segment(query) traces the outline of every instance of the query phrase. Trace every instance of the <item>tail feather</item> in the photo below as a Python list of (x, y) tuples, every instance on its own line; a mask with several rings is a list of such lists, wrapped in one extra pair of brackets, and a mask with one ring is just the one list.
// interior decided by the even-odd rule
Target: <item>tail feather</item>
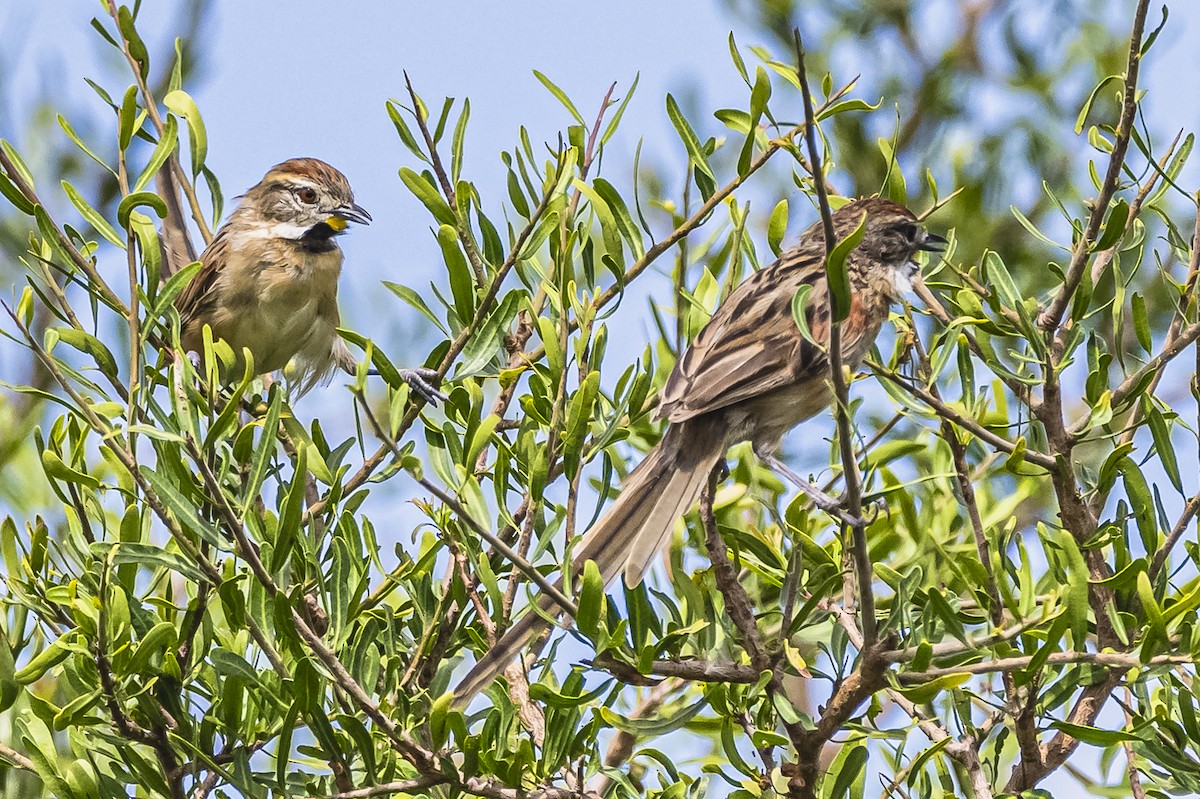
[[(723, 453), (725, 440), (710, 426), (692, 422), (671, 427), (661, 443), (652, 450), (629, 476), (620, 495), (609, 510), (592, 527), (572, 555), (575, 563), (595, 562), (606, 586), (624, 570), (626, 583), (632, 586), (638, 583), (653, 557), (674, 528), (675, 520), (686, 512), (698, 496), (709, 473)], [(549, 625), (542, 615), (531, 610), (506, 631), (494, 647), (479, 659), (455, 690), (455, 704), (461, 708), (496, 678), (530, 641)], [(561, 612), (554, 601), (543, 595), (537, 599), (539, 608), (548, 616)], [(561, 590), (564, 586), (561, 579), (556, 586)]]

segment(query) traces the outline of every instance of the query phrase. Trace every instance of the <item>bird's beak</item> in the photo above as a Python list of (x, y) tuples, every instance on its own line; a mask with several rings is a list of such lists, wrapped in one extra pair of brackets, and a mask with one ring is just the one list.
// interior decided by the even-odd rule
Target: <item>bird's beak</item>
[(337, 207), (325, 223), (339, 233), (346, 229), (348, 222), (352, 222), (360, 224), (369, 224), (372, 219), (370, 214), (360, 206), (354, 203), (349, 203)]
[(945, 249), (948, 243), (948, 239), (940, 235), (927, 232), (921, 242), (916, 248), (918, 251), (933, 252), (939, 252)]

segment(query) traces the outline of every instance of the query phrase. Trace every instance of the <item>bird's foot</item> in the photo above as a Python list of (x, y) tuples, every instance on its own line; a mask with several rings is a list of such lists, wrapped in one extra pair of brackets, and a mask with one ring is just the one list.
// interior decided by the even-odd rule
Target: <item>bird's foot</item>
[(802, 478), (775, 456), (760, 457), (766, 465), (808, 496), (813, 505), (842, 522), (851, 526), (866, 526), (878, 518), (880, 511), (879, 503), (872, 503), (870, 517), (866, 518), (851, 515), (846, 511), (844, 498), (835, 497), (823, 491), (810, 481)]
[(436, 370), (421, 367), (412, 369), (398, 369), (400, 376), (409, 386), (411, 390), (423, 399), (426, 403), (436, 406), (438, 402), (448, 400), (447, 396), (436, 388), (441, 378)]
[(728, 479), (731, 473), (730, 467), (727, 459), (722, 458), (716, 465), (714, 470), (716, 474), (716, 482), (721, 483)]

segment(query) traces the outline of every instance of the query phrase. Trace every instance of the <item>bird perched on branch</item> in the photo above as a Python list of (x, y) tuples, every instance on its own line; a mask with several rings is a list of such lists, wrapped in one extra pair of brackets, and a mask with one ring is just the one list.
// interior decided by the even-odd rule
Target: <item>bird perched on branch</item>
[[(295, 358), (299, 371), (297, 386), (301, 394), (331, 376), (335, 367), (354, 373), (355, 359), (335, 332), (340, 323), (336, 291), (344, 257), (336, 239), (352, 223), (369, 224), (371, 215), (355, 202), (347, 177), (327, 163), (313, 158), (294, 158), (272, 167), (258, 184), (251, 188), (199, 258), (203, 265), (175, 303), (181, 317), (182, 345), (187, 352), (203, 352), (203, 327), (210, 326), (214, 340), (225, 340), (236, 356), (235, 373), (245, 370), (243, 348), (251, 352), (255, 373), (262, 374), (282, 369)], [(412, 389), (430, 403), (444, 397), (432, 385), (438, 375), (429, 369), (399, 370)]]
[[(828, 511), (839, 514), (838, 502), (791, 472), (775, 455), (782, 434), (828, 406), (832, 399), (827, 351), (832, 323), (824, 231), (819, 221), (773, 264), (751, 275), (726, 299), (677, 362), (662, 391), (657, 415), (669, 423), (661, 440), (626, 479), (622, 492), (605, 514), (589, 530), (573, 555), (578, 575), (587, 559), (595, 562), (606, 585), (623, 571), (627, 585), (636, 585), (680, 517), (694, 504), (709, 475), (732, 444), (749, 440), (762, 462), (784, 475)], [(832, 215), (835, 238), (841, 242), (863, 225), (861, 241), (845, 260), (851, 291), (849, 315), (840, 325), (841, 363), (853, 369), (867, 355), (892, 305), (919, 271), (913, 259), (918, 252), (941, 250), (947, 239), (925, 231), (912, 211), (893, 201), (872, 198), (848, 203)], [(489, 684), (546, 624), (541, 614), (530, 611), (515, 623), (465, 677), (454, 693), (460, 706)], [(805, 306), (808, 336), (798, 326), (792, 312), (793, 299), (802, 286), (812, 287)], [(537, 600), (546, 614), (561, 612), (551, 600), (543, 595)]]

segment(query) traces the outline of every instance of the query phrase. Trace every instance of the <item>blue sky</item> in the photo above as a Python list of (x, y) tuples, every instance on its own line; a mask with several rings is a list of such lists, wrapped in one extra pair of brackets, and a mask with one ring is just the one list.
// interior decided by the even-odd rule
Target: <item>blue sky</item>
[[(619, 97), (638, 72), (641, 83), (606, 165), (624, 180), (637, 138), (645, 136), (645, 160), (678, 168), (682, 151), (662, 109), (665, 92), (695, 93), (700, 108), (744, 106), (746, 90), (728, 60), (726, 38), (735, 21), (713, 0), (620, 0), (603, 3), (418, 3), (375, 0), (336, 4), (297, 0), (270, 3), (222, 1), (216, 5), (204, 42), (209, 53), (207, 73), (191, 89), (204, 115), (209, 137), (209, 164), (220, 177), (229, 198), (256, 182), (269, 166), (288, 157), (312, 154), (343, 169), (376, 222), (344, 239), (348, 260), (341, 293), (347, 324), (381, 341), (392, 353), (415, 360), (436, 342), (418, 336), (421, 318), (378, 286), (384, 278), (424, 289), (432, 279), (445, 284), (426, 213), (396, 177), (398, 167), (415, 163), (396, 137), (383, 106), (388, 97), (403, 97), (405, 68), (428, 103), (435, 106), (443, 96), (470, 97), (472, 108), (465, 172), (494, 209), (504, 194), (499, 150), (511, 148), (520, 124), (528, 125), (534, 142), (554, 138), (569, 116), (531, 74), (538, 68), (565, 89), (586, 116), (594, 113), (610, 82), (620, 82)], [(68, 98), (77, 115), (107, 112), (82, 80), (107, 64), (105, 85), (119, 95), (127, 80), (87, 22), (102, 11), (96, 0), (0, 1), (3, 66), (15, 66), (0, 97), (0, 135), (13, 140), (33, 164), (42, 148), (24, 135), (28, 101), (43, 89)], [(1187, 1), (1173, 3), (1171, 24), (1143, 71), (1150, 122), (1161, 134), (1200, 129), (1200, 82), (1193, 80), (1200, 63), (1194, 43), (1200, 40), (1200, 8)], [(305, 413), (344, 423), (343, 433), (353, 433), (349, 396), (335, 386), (304, 398)], [(142, 29), (148, 41), (160, 45), (171, 32), (170, 3), (145, 2)], [(645, 312), (630, 302), (617, 318), (629, 343), (645, 341), (650, 329)], [(827, 435), (825, 419), (811, 422), (805, 434)], [(1193, 163), (1181, 183), (1194, 186), (1200, 173)], [(636, 350), (614, 357), (631, 362), (641, 350)], [(747, 34), (738, 33), (743, 46), (757, 43)], [(866, 73), (870, 65), (849, 65)]]

